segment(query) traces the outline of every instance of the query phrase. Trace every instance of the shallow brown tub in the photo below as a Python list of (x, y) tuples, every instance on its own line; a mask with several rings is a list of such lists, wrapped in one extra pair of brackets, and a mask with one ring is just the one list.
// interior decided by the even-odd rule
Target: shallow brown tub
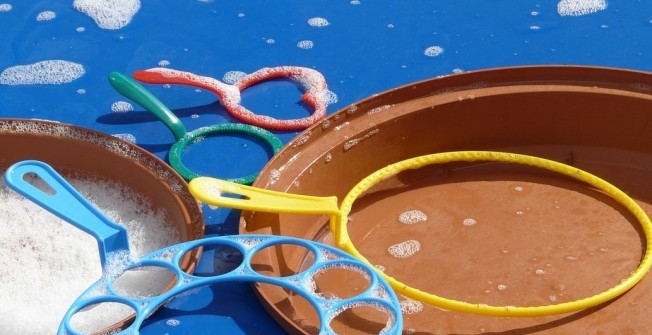
[[(114, 182), (125, 185), (132, 191), (143, 197), (155, 210), (165, 210), (167, 217), (179, 234), (181, 242), (204, 237), (204, 223), (200, 206), (189, 192), (185, 181), (164, 162), (146, 151), (134, 145), (107, 134), (80, 127), (55, 122), (25, 119), (0, 119), (0, 171), (4, 172), (10, 165), (23, 160), (40, 160), (50, 165), (65, 177)], [(201, 254), (199, 249), (185, 255), (180, 268), (192, 273)], [(99, 333), (111, 333), (122, 326), (126, 320)], [(168, 287), (174, 284), (173, 280)]]
[[(484, 70), (423, 81), (381, 93), (339, 111), (295, 138), (269, 163), (253, 186), (294, 193), (343, 197), (361, 178), (391, 163), (421, 155), (456, 150), (491, 150), (530, 154), (570, 164), (600, 176), (628, 193), (648, 212), (652, 205), (652, 189), (648, 183), (652, 178), (652, 74), (618, 69), (572, 66), (535, 66)], [(403, 172), (356, 201), (348, 228), (354, 243), (370, 261), (407, 284), (444, 297), (468, 302), (505, 306), (538, 306), (576, 300), (604, 291), (629, 275), (640, 261), (645, 246), (636, 221), (615, 201), (573, 180), (539, 170), (498, 163), (453, 163)], [(522, 334), (645, 333), (652, 324), (646, 312), (652, 308), (651, 278), (647, 277), (622, 297), (589, 310), (554, 316), (519, 318), (503, 318), (463, 314), (405, 300), (405, 334)], [(331, 242), (327, 217), (243, 212), (240, 233), (278, 234)], [(288, 331), (298, 334), (313, 333), (316, 315), (301, 298), (277, 288), (260, 285), (255, 288), (264, 305)], [(256, 257), (262, 271), (278, 276), (298, 271), (307, 260), (303, 249), (267, 249)], [(344, 334), (372, 334), (381, 328), (363, 312), (346, 313), (334, 321), (334, 327)], [(416, 239), (422, 248), (407, 259), (390, 256), (389, 246)], [(428, 218), (412, 224), (401, 223), (400, 214), (417, 211)], [(323, 281), (320, 289), (342, 295), (340, 282)]]

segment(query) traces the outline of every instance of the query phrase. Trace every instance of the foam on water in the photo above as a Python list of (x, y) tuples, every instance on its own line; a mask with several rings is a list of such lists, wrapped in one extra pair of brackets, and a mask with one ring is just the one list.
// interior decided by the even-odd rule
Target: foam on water
[[(96, 242), (91, 236), (44, 210), (37, 205), (19, 195), (0, 182), (0, 213), (2, 228), (0, 232), (0, 251), (3, 256), (0, 260), (0, 273), (3, 283), (0, 287), (0, 305), (12, 307), (0, 314), (3, 332), (15, 334), (54, 334), (63, 315), (72, 302), (102, 274)], [(165, 211), (151, 211), (147, 205), (148, 201), (125, 186), (113, 183), (71, 179), (70, 183), (112, 220), (127, 226), (132, 257), (138, 257), (165, 246), (178, 243), (180, 239), (178, 232), (168, 223)], [(111, 262), (114, 266), (112, 275), (119, 275), (129, 257), (122, 255)], [(97, 329), (94, 318), (83, 316), (84, 323), (76, 329)], [(125, 313), (124, 305), (117, 304), (117, 313)], [(132, 312), (128, 307), (126, 313)]]
[(421, 250), (421, 245), (419, 241), (415, 240), (407, 240), (407, 241), (399, 243), (392, 245), (387, 249), (390, 255), (396, 258), (407, 258), (412, 256)]
[(116, 133), (118, 134), (113, 134), (113, 136), (120, 139), (131, 143), (136, 144), (137, 140), (135, 136), (133, 134), (127, 133)]
[(134, 16), (140, 10), (140, 0), (74, 0), (73, 4), (74, 8), (92, 18), (100, 28), (113, 30), (122, 28), (123, 27), (130, 23)]
[(43, 11), (38, 14), (36, 18), (37, 21), (47, 21), (52, 20), (56, 18), (56, 13), (52, 11)]
[(80, 64), (63, 60), (46, 60), (35, 63), (26, 65), (18, 65), (7, 68), (0, 73), (0, 84), (9, 85), (55, 84), (69, 83), (79, 78), (85, 74), (85, 68)]
[(327, 22), (327, 19), (320, 17), (315, 17), (311, 18), (307, 21), (310, 26), (315, 27), (324, 27), (329, 25), (330, 24), (328, 20)]
[(399, 222), (400, 222), (404, 224), (413, 224), (426, 221), (427, 219), (427, 215), (423, 212), (419, 210), (409, 210), (411, 211), (406, 211), (400, 214), (399, 217)]
[(0, 5), (0, 12), (7, 12), (12, 10), (12, 5), (7, 3), (3, 3), (1, 4)]
[(590, 14), (606, 9), (607, 5), (606, 0), (560, 0), (557, 6), (557, 10), (560, 16), (580, 16)]
[(297, 43), (297, 47), (301, 48), (302, 49), (312, 49), (314, 46), (314, 42), (310, 40), (302, 40)]
[(402, 313), (405, 315), (410, 315), (418, 313), (422, 311), (424, 307), (423, 303), (422, 303), (418, 301), (407, 298), (404, 298), (400, 303)]
[(111, 105), (111, 109), (113, 112), (120, 113), (126, 113), (124, 112), (132, 111), (134, 108), (132, 104), (128, 102), (124, 101), (116, 101)]
[(431, 46), (427, 48), (426, 48), (423, 54), (429, 57), (435, 57), (441, 55), (444, 51), (445, 50), (441, 47), (439, 46)]
[(232, 85), (236, 83), (241, 79), (247, 75), (245, 72), (239, 71), (229, 71), (224, 74), (223, 78), (223, 82)]

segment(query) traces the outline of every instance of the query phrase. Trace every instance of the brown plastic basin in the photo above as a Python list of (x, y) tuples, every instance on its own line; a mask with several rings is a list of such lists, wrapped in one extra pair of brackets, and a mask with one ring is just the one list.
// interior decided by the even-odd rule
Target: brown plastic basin
[[(378, 94), (341, 110), (299, 135), (266, 166), (254, 186), (294, 193), (344, 197), (351, 187), (368, 174), (393, 162), (425, 154), (462, 150), (495, 150), (534, 155), (570, 164), (602, 177), (631, 195), (647, 212), (652, 208), (652, 74), (618, 69), (575, 66), (536, 66), (482, 70), (422, 81)], [(604, 291), (629, 275), (639, 263), (645, 247), (638, 224), (620, 204), (580, 183), (545, 171), (500, 163), (452, 163), (403, 172), (361, 198), (354, 204), (348, 229), (357, 248), (375, 264), (385, 267), (388, 273), (413, 286), (444, 297), (482, 304), (524, 306), (546, 305), (579, 299)], [(480, 316), (424, 306), (422, 311), (404, 315), (404, 334), (645, 334), (652, 325), (652, 279), (648, 276), (620, 298), (590, 309), (562, 315), (520, 318)], [(240, 232), (285, 235), (329, 242), (328, 217), (242, 212)], [(312, 334), (317, 319), (307, 303), (289, 291), (258, 284), (255, 289), (267, 309), (285, 329), (294, 334)], [(279, 276), (299, 271), (306, 259), (303, 249), (267, 249), (256, 258), (263, 272)], [(342, 334), (372, 334), (379, 329), (362, 314), (351, 313), (333, 323)], [(420, 241), (422, 248), (416, 255), (402, 260), (389, 256), (388, 246), (411, 239)], [(397, 221), (400, 214), (409, 210), (421, 210), (429, 220), (413, 225), (403, 225)], [(323, 284), (324, 289), (343, 290), (348, 278), (339, 278), (336, 282)], [(476, 224), (464, 225), (464, 219), (473, 219)]]
[[(184, 180), (164, 162), (141, 148), (112, 136), (84, 128), (47, 121), (20, 119), (0, 119), (0, 171), (3, 171), (14, 163), (23, 160), (40, 160), (49, 164), (65, 177), (85, 177), (107, 181), (115, 181), (127, 185), (146, 199), (157, 209), (165, 209), (169, 218), (178, 232), (183, 242), (204, 237), (204, 223), (200, 206), (190, 193)], [(193, 272), (200, 255), (200, 250), (195, 250), (185, 255), (180, 266), (185, 272)], [(99, 333), (112, 333), (131, 320), (125, 320), (109, 328)], [(175, 282), (171, 282), (168, 288)]]

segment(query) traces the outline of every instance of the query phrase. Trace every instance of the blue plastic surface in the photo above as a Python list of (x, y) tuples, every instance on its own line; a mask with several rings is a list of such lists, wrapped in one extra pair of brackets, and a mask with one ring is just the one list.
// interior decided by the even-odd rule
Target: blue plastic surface
[[(0, 116), (47, 119), (70, 123), (133, 139), (142, 147), (164, 159), (175, 139), (162, 123), (141, 108), (127, 113), (112, 112), (111, 104), (124, 99), (112, 89), (106, 78), (111, 71), (129, 72), (158, 66), (161, 61), (169, 61), (169, 67), (220, 78), (230, 71), (252, 72), (263, 67), (294, 65), (314, 68), (322, 73), (339, 100), (328, 108), (329, 113), (363, 98), (399, 85), (455, 72), (506, 66), (540, 64), (577, 64), (607, 66), (652, 71), (652, 3), (644, 0), (607, 0), (605, 9), (583, 16), (560, 16), (557, 7), (561, 0), (531, 1), (504, 0), (496, 1), (467, 0), (449, 1), (297, 1), (240, 1), (192, 0), (144, 1), (131, 22), (121, 29), (103, 30), (89, 17), (73, 8), (72, 1), (33, 1), (3, 0), (12, 10), (0, 11), (0, 70), (45, 60), (60, 59), (82, 64), (86, 72), (81, 78), (63, 85), (0, 85)], [(259, 304), (247, 283), (210, 286), (173, 301), (153, 317), (142, 330), (141, 334), (214, 334), (217, 328), (227, 334), (284, 334)], [(268, 158), (263, 146), (251, 140), (236, 136), (214, 138), (192, 146), (183, 158), (188, 167), (203, 174), (235, 177), (261, 170)], [(169, 88), (151, 85), (149, 89), (177, 114), (189, 130), (216, 123), (235, 122), (219, 104), (212, 93), (176, 86)], [(253, 111), (277, 117), (292, 118), (309, 115), (300, 103), (300, 93), (292, 83), (274, 80), (243, 91), (243, 104)], [(237, 232), (238, 211), (206, 209), (207, 235), (221, 235)], [(46, 10), (54, 11), (57, 17), (49, 21), (36, 21), (37, 14)], [(309, 26), (308, 19), (323, 17), (331, 24), (323, 27)], [(438, 45), (444, 51), (437, 57), (425, 56), (425, 49)], [(297, 132), (275, 132), (286, 143)], [(305, 39), (314, 42), (311, 49), (298, 48), (297, 44)], [(168, 326), (164, 320), (172, 318), (182, 320), (179, 326)], [(232, 164), (214, 164), (216, 170), (209, 164), (218, 160)]]

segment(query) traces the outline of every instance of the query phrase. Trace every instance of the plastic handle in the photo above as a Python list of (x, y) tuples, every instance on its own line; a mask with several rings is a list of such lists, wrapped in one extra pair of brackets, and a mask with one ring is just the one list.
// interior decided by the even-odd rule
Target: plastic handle
[(109, 81), (113, 87), (117, 91), (127, 98), (132, 100), (137, 103), (160, 119), (172, 132), (177, 141), (186, 135), (187, 131), (179, 118), (165, 105), (143, 86), (134, 80), (118, 72), (111, 72), (109, 75)]
[[(248, 210), (278, 213), (321, 214), (339, 215), (340, 211), (337, 206), (337, 198), (333, 196), (329, 197), (322, 197), (291, 194), (248, 186), (234, 183), (210, 177), (199, 177), (190, 181), (189, 188), (194, 197), (209, 205)], [(224, 194), (232, 194), (244, 197), (240, 198), (225, 197)]]
[[(6, 183), (9, 187), (61, 218), (91, 235), (97, 240), (100, 254), (100, 258), (103, 268), (106, 264), (110, 253), (121, 251), (129, 252), (129, 248), (127, 231), (124, 227), (113, 222), (106, 217), (95, 207), (90, 203), (48, 164), (38, 161), (29, 160), (16, 163), (7, 170), (4, 177)], [(52, 190), (53, 194), (48, 193), (25, 179), (28, 174), (36, 175)]]

